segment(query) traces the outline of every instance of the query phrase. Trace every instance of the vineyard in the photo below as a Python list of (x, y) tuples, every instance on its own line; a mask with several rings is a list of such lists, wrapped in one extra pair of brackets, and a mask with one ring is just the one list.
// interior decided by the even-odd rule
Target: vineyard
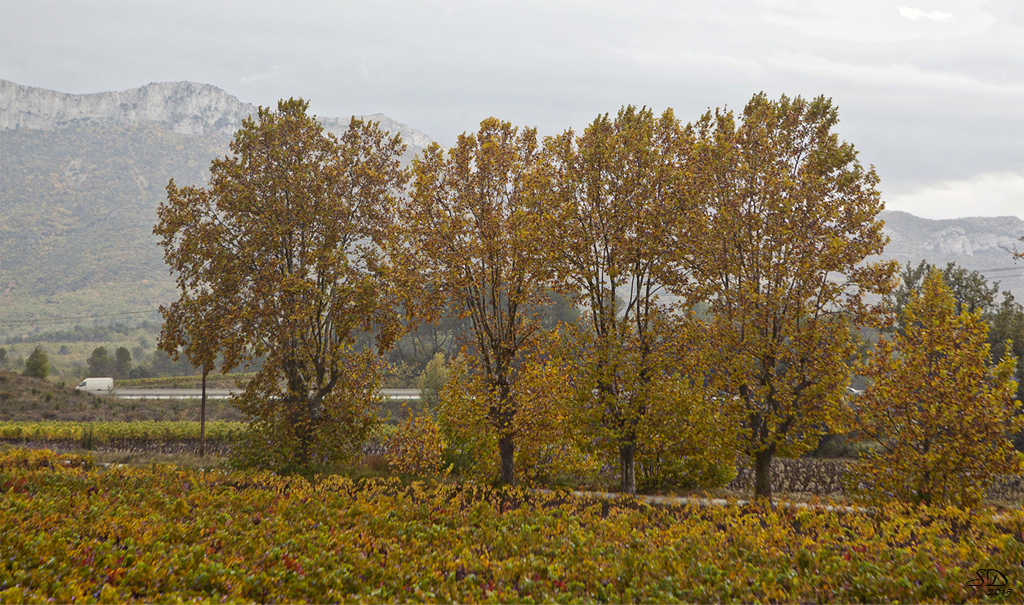
[(983, 590), (968, 584), (981, 570), (997, 570), (1007, 578), (1011, 601), (1019, 602), (1019, 582), (1024, 576), (1024, 513), (970, 514), (954, 509), (887, 507), (870, 514), (754, 507), (654, 508), (629, 499), (610, 504), (556, 494), (543, 496), (464, 485), (403, 485), (396, 480), (353, 481), (335, 475), (316, 483), (268, 474), (188, 471), (169, 466), (98, 469), (88, 457), (20, 449), (0, 454), (0, 551), (0, 599), (4, 602), (91, 602), (184, 600), (322, 602), (444, 601), (497, 602), (959, 602), (984, 599)]
[[(83, 422), (46, 421), (42, 422), (20, 422), (0, 423), (0, 440), (10, 441), (55, 442), (79, 442), (88, 441), (95, 446), (108, 446), (126, 442), (172, 441), (198, 440), (200, 436), (200, 423), (190, 421), (168, 422), (163, 421), (109, 422)], [(244, 422), (211, 421), (206, 423), (205, 434), (207, 440), (215, 442), (230, 441), (246, 427)]]

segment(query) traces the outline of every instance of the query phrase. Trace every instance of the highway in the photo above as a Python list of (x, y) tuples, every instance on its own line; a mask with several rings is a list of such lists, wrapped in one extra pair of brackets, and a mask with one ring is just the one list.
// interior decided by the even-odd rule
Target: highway
[[(201, 399), (201, 389), (115, 389), (110, 395), (123, 399)], [(399, 400), (418, 399), (420, 395), (420, 389), (383, 389), (382, 393), (386, 399)], [(241, 392), (235, 389), (207, 389), (207, 399), (224, 399)]]

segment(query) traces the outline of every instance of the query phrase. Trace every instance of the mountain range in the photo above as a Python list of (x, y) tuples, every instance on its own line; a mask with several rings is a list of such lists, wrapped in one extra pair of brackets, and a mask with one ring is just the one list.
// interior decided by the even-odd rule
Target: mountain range
[(916, 264), (923, 259), (942, 268), (951, 261), (965, 268), (981, 272), (992, 282), (999, 282), (1001, 291), (1012, 291), (1017, 301), (1024, 301), (1024, 262), (1013, 262), (1010, 250), (1023, 248), (1020, 240), (1024, 235), (1024, 220), (1014, 216), (992, 217), (973, 217), (937, 220), (922, 218), (902, 211), (884, 211), (880, 216), (885, 222), (884, 232), (890, 239), (881, 258)]
[[(212, 85), (189, 82), (152, 83), (132, 90), (77, 95), (24, 86), (0, 78), (0, 130), (21, 130), (52, 131), (76, 127), (145, 124), (162, 124), (178, 135), (220, 135), (231, 137), (240, 127), (243, 119), (256, 113), (258, 107), (240, 101), (225, 91)], [(417, 154), (433, 141), (424, 133), (394, 120), (383, 114), (354, 116), (378, 122), (383, 129), (402, 136), (409, 157)], [(340, 136), (349, 127), (349, 118), (319, 117), (326, 130)]]
[[(179, 185), (204, 184), (211, 159), (226, 154), (231, 136), (256, 109), (215, 86), (188, 82), (155, 83), (127, 91), (77, 95), (24, 86), (0, 79), (0, 337), (80, 323), (130, 317), (157, 319), (154, 308), (175, 298), (174, 285), (152, 231), (165, 186), (172, 176)], [(886, 232), (892, 240), (882, 257), (916, 264), (921, 258), (942, 266), (949, 261), (981, 271), (1024, 300), (1024, 262), (1016, 270), (1007, 249), (1024, 236), (1024, 221), (1015, 217), (928, 220), (901, 212), (885, 212)], [(379, 122), (384, 129), (400, 135), (409, 146), (406, 161), (432, 142), (424, 133), (381, 114), (361, 116)], [(340, 135), (348, 127), (349, 118), (320, 117), (326, 130)]]

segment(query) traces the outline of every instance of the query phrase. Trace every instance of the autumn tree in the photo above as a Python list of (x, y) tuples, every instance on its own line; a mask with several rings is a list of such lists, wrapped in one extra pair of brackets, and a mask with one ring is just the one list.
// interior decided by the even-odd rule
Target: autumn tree
[[(1010, 291), (1003, 291), (1001, 301), (997, 302), (999, 282), (991, 283), (979, 271), (969, 270), (950, 261), (941, 272), (942, 278), (953, 296), (956, 313), (979, 312), (981, 317), (988, 325), (988, 341), (993, 350), (989, 365), (1001, 363), (1007, 353), (1017, 358), (1016, 380), (1018, 384), (1018, 397), (1024, 397), (1024, 310)], [(898, 316), (895, 327), (902, 331), (905, 327), (903, 312), (914, 294), (921, 295), (926, 277), (938, 268), (923, 259), (916, 267), (907, 264), (900, 276), (901, 282), (889, 297)]]
[(393, 263), (409, 275), (407, 292), (430, 309), (425, 319), (435, 319), (449, 301), (461, 316), (471, 319), (473, 368), (484, 377), (486, 417), (498, 440), (501, 478), (507, 484), (514, 484), (515, 431), (513, 423), (518, 407), (513, 388), (522, 351), (530, 347), (538, 328), (538, 321), (528, 311), (543, 302), (543, 287), (548, 281), (546, 266), (539, 260), (540, 240), (531, 211), (540, 186), (536, 178), (540, 157), (535, 129), (517, 129), (510, 124), (491, 117), (483, 121), (477, 133), (461, 135), (455, 146), (446, 152), (435, 143), (414, 160), (414, 183), (409, 201), (397, 212), (402, 221), (400, 243), (393, 249)]
[(1018, 472), (1021, 466), (1007, 434), (1021, 430), (1024, 419), (1015, 413), (1021, 402), (1014, 400), (1016, 385), (1012, 378), (1016, 360), (1009, 354), (995, 367), (989, 367), (990, 346), (987, 342), (988, 329), (978, 311), (958, 313), (953, 295), (937, 270), (927, 275), (920, 294), (913, 292), (904, 313), (905, 330), (890, 340), (883, 338), (871, 354), (865, 373), (871, 383), (857, 404), (857, 428), (880, 444), (881, 450), (864, 454), (855, 477), (866, 492), (874, 498), (885, 500), (896, 498), (920, 503), (971, 506), (979, 503), (997, 474)]
[(376, 124), (354, 119), (341, 139), (325, 133), (303, 100), (279, 101), (276, 112), (261, 107), (257, 116), (246, 119), (230, 145), (231, 155), (213, 161), (208, 187), (179, 187), (171, 180), (155, 229), (180, 292), (179, 306), (164, 309), (165, 317), (178, 323), (163, 333), (163, 349), (188, 340), (190, 359), (206, 369), (215, 350), (223, 356), (222, 370), (260, 360), (263, 366), (235, 402), (250, 418), (250, 451), (258, 463), (274, 466), (340, 459), (356, 450), (375, 420), (372, 407), (378, 389), (374, 350), (356, 348), (356, 338), (370, 332), (379, 351), (391, 346), (400, 331), (390, 290), (382, 278), (380, 242), (388, 228), (394, 203), (407, 177), (398, 160), (404, 148), (399, 137), (388, 137)]
[(743, 451), (754, 459), (756, 496), (771, 497), (771, 460), (777, 455), (796, 455), (812, 447), (826, 431), (840, 432), (843, 395), (851, 373), (846, 361), (853, 351), (849, 324), (870, 321), (873, 315), (863, 296), (888, 292), (896, 264), (864, 264), (866, 257), (881, 253), (886, 240), (878, 214), (883, 208), (874, 170), (862, 168), (852, 144), (840, 142), (833, 130), (838, 121), (837, 109), (823, 96), (810, 101), (783, 96), (775, 102), (762, 93), (754, 96), (746, 106), (738, 123), (732, 111), (707, 112), (696, 125), (697, 141), (687, 171), (701, 211), (691, 232), (705, 234), (686, 243), (700, 248), (691, 278), (703, 289), (709, 305), (707, 341), (716, 360), (710, 378), (726, 404), (737, 406), (744, 418)]
[(654, 325), (668, 316), (657, 298), (667, 283), (678, 281), (680, 248), (673, 243), (666, 226), (678, 222), (681, 206), (674, 202), (688, 145), (687, 136), (670, 110), (656, 118), (651, 110), (625, 106), (613, 120), (606, 114), (595, 119), (580, 136), (570, 130), (545, 142), (551, 191), (536, 212), (544, 218), (547, 261), (557, 276), (558, 289), (586, 309), (586, 329), (577, 334), (587, 340), (578, 357), (584, 379), (581, 388), (617, 446), (622, 492), (636, 493), (635, 462), (639, 425), (647, 412), (650, 382), (659, 374), (657, 345), (661, 336)]

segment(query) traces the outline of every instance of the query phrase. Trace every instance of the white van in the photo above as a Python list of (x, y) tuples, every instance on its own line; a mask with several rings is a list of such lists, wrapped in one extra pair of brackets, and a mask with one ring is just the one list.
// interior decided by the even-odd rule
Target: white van
[(90, 392), (105, 392), (110, 393), (113, 389), (113, 378), (109, 377), (96, 377), (92, 378), (85, 378), (75, 389)]

